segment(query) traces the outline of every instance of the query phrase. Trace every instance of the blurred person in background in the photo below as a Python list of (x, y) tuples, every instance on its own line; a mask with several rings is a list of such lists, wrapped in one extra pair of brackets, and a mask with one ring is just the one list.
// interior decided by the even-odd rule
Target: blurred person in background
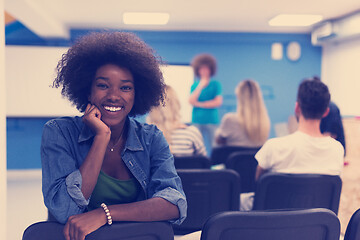
[(208, 156), (210, 156), (213, 143), (214, 143), (214, 137), (215, 131), (219, 122), (218, 109), (222, 104), (223, 100), (221, 83), (211, 78), (215, 75), (217, 66), (215, 57), (209, 54), (199, 54), (194, 57), (191, 63), (196, 77), (197, 78), (191, 87), (191, 94), (189, 98), (189, 103), (193, 106), (192, 117), (192, 122), (200, 131), (204, 139), (205, 144)]
[(170, 147), (170, 150), (174, 156), (184, 156), (199, 155), (206, 156), (206, 150), (204, 145), (203, 138), (199, 130), (194, 126), (189, 126), (181, 122), (180, 107), (181, 109), (180, 102), (174, 89), (170, 86), (166, 86), (166, 94), (165, 103), (163, 106), (161, 105), (152, 109), (148, 116), (147, 121), (149, 124), (153, 124), (157, 126), (163, 133)]
[[(333, 102), (330, 102), (329, 107), (329, 114), (321, 120), (320, 127), (321, 132), (325, 135), (331, 136), (332, 137), (341, 143), (344, 148), (344, 155), (346, 155), (346, 150), (345, 137), (341, 114), (339, 109), (337, 105)], [(349, 164), (347, 163), (349, 162), (344, 162), (345, 165)]]
[[(273, 172), (293, 174), (311, 174), (340, 175), (343, 169), (344, 153), (344, 148), (340, 143), (331, 137), (321, 133), (320, 128), (321, 119), (327, 116), (329, 112), (330, 93), (328, 87), (320, 81), (315, 81), (312, 79), (304, 79), (299, 86), (295, 108), (295, 114), (299, 124), (297, 131), (289, 135), (268, 140), (257, 153), (255, 157), (258, 162), (256, 173), (256, 181), (264, 174), (268, 172)], [(252, 208), (254, 193), (245, 193), (241, 195), (241, 210), (251, 210)]]
[(269, 137), (270, 127), (270, 121), (260, 88), (257, 82), (253, 80), (243, 80), (237, 85), (235, 92), (237, 99), (237, 112), (233, 112), (225, 114), (218, 129), (216, 131), (215, 137), (217, 145), (252, 147), (261, 147)]
[[(320, 125), (320, 129), (323, 134), (327, 136), (330, 136), (335, 139), (341, 143), (344, 149), (344, 157), (346, 154), (346, 146), (344, 130), (340, 111), (338, 107), (334, 102), (330, 101), (329, 106), (329, 112), (327, 116), (322, 119)], [(290, 116), (289, 119), (289, 132), (292, 133), (296, 131), (298, 126), (298, 124), (295, 116)], [(308, 80), (321, 81), (319, 77), (315, 76), (311, 78)], [(346, 160), (345, 158), (344, 160), (344, 164), (345, 166), (349, 164)]]

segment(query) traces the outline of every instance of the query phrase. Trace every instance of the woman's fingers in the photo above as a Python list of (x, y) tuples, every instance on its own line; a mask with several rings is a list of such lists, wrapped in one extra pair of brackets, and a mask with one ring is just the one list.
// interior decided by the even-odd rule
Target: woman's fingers
[(85, 115), (91, 115), (95, 116), (95, 117), (100, 119), (101, 117), (101, 113), (99, 109), (94, 105), (91, 105), (89, 103), (85, 111)]
[(63, 232), (66, 240), (84, 240), (86, 236), (87, 235), (92, 232), (96, 230), (104, 224), (101, 220), (101, 218), (99, 221), (99, 216), (98, 212), (103, 213), (102, 211), (98, 211), (94, 212), (89, 212), (71, 216), (68, 220), (64, 228)]
[(87, 110), (87, 112), (83, 115), (90, 120), (93, 116), (94, 117), (98, 119), (101, 119), (101, 114), (100, 110), (94, 105), (91, 105)]
[(86, 111), (82, 119), (84, 123), (92, 129), (96, 134), (103, 133), (109, 134), (109, 128), (101, 119), (101, 113), (98, 107), (94, 105), (90, 105), (90, 104), (86, 107)]
[(69, 226), (70, 224), (69, 228), (70, 240), (76, 240), (76, 228), (72, 222), (70, 220)]
[(101, 114), (100, 110), (96, 107), (91, 111), (94, 111), (95, 115), (95, 117), (98, 117), (96, 118), (101, 119)]
[(91, 106), (91, 105), (92, 104), (88, 103), (85, 110), (85, 114), (87, 114)]
[(84, 240), (86, 235), (86, 233), (82, 230), (84, 229), (78, 228), (77, 229), (77, 236), (76, 240)]
[(85, 113), (85, 115), (89, 114), (96, 108), (98, 108), (96, 106), (89, 103), (86, 108)]
[(63, 232), (63, 233), (66, 240), (70, 240), (71, 238), (70, 239), (69, 227), (69, 223), (68, 221), (64, 227)]
[(84, 226), (81, 225), (78, 218), (80, 216), (76, 216), (68, 221), (69, 227), (69, 236), (70, 236), (69, 240), (84, 240), (86, 235), (85, 231), (84, 230)]

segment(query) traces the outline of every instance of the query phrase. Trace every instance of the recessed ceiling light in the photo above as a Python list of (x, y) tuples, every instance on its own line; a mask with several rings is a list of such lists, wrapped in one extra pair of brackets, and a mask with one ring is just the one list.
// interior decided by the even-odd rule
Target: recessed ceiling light
[(270, 26), (309, 26), (321, 21), (323, 18), (323, 16), (319, 15), (296, 14), (281, 14), (279, 15), (278, 15), (273, 18), (268, 22)]
[(170, 15), (167, 13), (154, 13), (134, 12), (125, 12), (123, 15), (123, 20), (125, 24), (129, 24), (146, 25), (164, 25), (168, 23)]

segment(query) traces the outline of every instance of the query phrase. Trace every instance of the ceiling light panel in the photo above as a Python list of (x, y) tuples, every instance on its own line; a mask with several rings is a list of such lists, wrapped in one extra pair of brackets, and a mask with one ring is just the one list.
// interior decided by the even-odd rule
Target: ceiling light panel
[(323, 16), (319, 15), (296, 14), (281, 14), (276, 16), (269, 21), (269, 25), (272, 26), (298, 26), (300, 27), (305, 26), (309, 26), (321, 21), (323, 18)]

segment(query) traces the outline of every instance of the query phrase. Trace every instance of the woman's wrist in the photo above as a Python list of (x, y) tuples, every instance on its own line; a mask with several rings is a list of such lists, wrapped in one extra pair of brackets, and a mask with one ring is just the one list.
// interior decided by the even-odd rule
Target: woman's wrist
[(104, 212), (106, 219), (106, 221), (108, 225), (112, 225), (113, 219), (112, 221), (112, 217), (110, 211), (105, 203), (102, 203), (101, 206)]
[(107, 223), (107, 218), (102, 207), (100, 207), (98, 208), (93, 210), (90, 212), (94, 212), (94, 214), (97, 214), (95, 215), (99, 217), (95, 217), (100, 221), (101, 226), (106, 225)]
[(108, 144), (110, 140), (111, 136), (111, 131), (107, 132), (104, 132), (96, 134), (94, 138), (94, 141), (99, 140), (101, 142)]
[(202, 108), (203, 107), (203, 103), (199, 101), (197, 101), (195, 105), (197, 107)]

